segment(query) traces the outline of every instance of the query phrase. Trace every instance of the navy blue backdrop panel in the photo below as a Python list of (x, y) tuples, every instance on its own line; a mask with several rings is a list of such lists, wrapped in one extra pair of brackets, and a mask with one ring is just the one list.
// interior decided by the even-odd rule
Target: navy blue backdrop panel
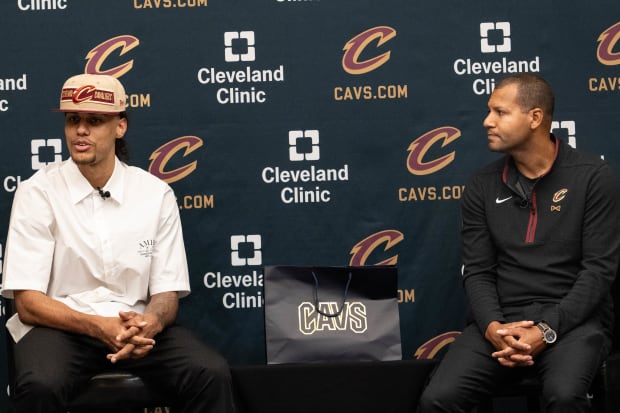
[(463, 2), (452, 0), (425, 1), (273, 0), (7, 0), (0, 3), (0, 244), (4, 246), (12, 199), (17, 185), (43, 166), (68, 157), (60, 114), (54, 112), (63, 80), (76, 73), (108, 73), (121, 79), (129, 95), (129, 161), (168, 182), (175, 190), (182, 218), (193, 292), (181, 303), (180, 321), (192, 327), (236, 365), (265, 362), (262, 266), (272, 264), (305, 265), (397, 265), (399, 270), (399, 300), (404, 357), (436, 358), (464, 325), (465, 303), (460, 280), (459, 245), (459, 204), (468, 175), (499, 155), (487, 152), (483, 122), (489, 95), (497, 81), (506, 74), (526, 71), (540, 73), (554, 85), (557, 97), (554, 132), (575, 147), (605, 157), (617, 171), (620, 166), (620, 3), (614, 0), (565, 2), (524, 0)]

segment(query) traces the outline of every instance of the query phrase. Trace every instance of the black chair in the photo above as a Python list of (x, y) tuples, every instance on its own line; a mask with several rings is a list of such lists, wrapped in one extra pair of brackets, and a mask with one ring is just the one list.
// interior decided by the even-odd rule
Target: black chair
[[(609, 356), (602, 365), (592, 384), (588, 397), (591, 401), (591, 413), (616, 413), (620, 411), (620, 279), (618, 275), (612, 287), (612, 293), (614, 304), (615, 322), (612, 349)], [(544, 412), (541, 397), (542, 387), (537, 375), (525, 375), (515, 382), (509, 383), (494, 394), (493, 398), (486, 400), (478, 406), (477, 413), (494, 413), (493, 403), (495, 398), (525, 398), (528, 413), (539, 413)]]
[[(113, 371), (104, 371), (91, 377), (85, 389), (71, 401), (68, 409), (70, 413), (101, 413), (105, 412), (124, 413), (133, 413), (144, 412), (144, 408), (169, 406), (171, 399), (160, 391), (151, 388), (139, 377), (128, 372), (115, 370)], [(14, 344), (9, 332), (5, 331), (7, 346), (9, 389), (11, 398), (14, 389), (15, 369), (12, 349)], [(14, 301), (9, 299), (4, 299), (6, 320), (15, 312)]]

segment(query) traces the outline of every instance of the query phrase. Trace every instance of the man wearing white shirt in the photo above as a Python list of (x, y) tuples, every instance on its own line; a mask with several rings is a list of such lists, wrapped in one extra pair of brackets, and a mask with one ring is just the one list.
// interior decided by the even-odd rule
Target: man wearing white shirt
[(126, 150), (123, 139), (127, 129), (125, 90), (120, 82), (112, 76), (83, 74), (69, 78), (62, 88), (59, 111), (64, 112), (66, 141), (72, 159), (46, 167), (19, 185), (13, 202), (4, 262), (2, 295), (15, 300), (17, 314), (6, 322), (14, 342), (16, 379), (12, 402), (16, 412), (66, 412), (66, 402), (81, 390), (87, 377), (113, 365), (131, 371), (162, 390), (176, 395), (176, 408), (181, 412), (233, 412), (230, 372), (226, 361), (216, 352), (198, 340), (187, 330), (174, 324), (178, 308), (178, 299), (189, 294), (190, 284), (178, 208), (173, 191), (167, 184), (143, 170), (125, 164)]

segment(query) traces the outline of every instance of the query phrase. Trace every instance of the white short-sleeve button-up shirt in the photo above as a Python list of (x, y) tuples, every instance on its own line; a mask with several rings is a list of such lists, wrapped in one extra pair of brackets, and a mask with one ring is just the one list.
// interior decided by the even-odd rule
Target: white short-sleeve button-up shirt
[[(187, 264), (177, 203), (172, 189), (164, 182), (141, 169), (129, 166), (116, 159), (114, 172), (103, 190), (111, 195), (105, 199), (89, 184), (72, 160), (50, 165), (19, 185), (14, 198), (5, 252), (2, 295), (11, 299), (14, 290), (33, 290), (40, 291), (78, 311), (105, 316), (116, 316), (120, 310), (143, 312), (149, 295), (176, 290), (181, 298), (190, 293), (190, 288)], [(14, 317), (6, 324), (16, 341), (30, 329)]]

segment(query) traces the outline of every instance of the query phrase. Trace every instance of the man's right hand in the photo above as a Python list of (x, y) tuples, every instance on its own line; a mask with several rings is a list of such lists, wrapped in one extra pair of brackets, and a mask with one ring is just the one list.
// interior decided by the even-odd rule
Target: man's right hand
[(485, 333), (485, 337), (494, 347), (497, 351), (491, 355), (497, 359), (499, 363), (507, 367), (529, 366), (533, 364), (532, 346), (526, 342), (520, 340), (521, 336), (514, 334), (510, 334), (511, 330), (515, 332), (522, 328), (530, 328), (534, 325), (533, 321), (522, 321), (504, 324), (494, 321), (489, 324)]
[(103, 342), (113, 351), (117, 353), (117, 360), (123, 358), (126, 352), (131, 353), (135, 347), (152, 347), (155, 342), (153, 339), (140, 336), (141, 330), (147, 324), (138, 317), (132, 323), (132, 320), (124, 320), (119, 317), (101, 317), (100, 324), (100, 329), (97, 338)]
[(147, 332), (151, 327), (143, 315), (132, 311), (126, 312), (120, 311), (119, 318), (126, 330), (117, 336), (115, 340), (125, 344), (120, 348), (114, 349), (117, 353), (111, 353), (106, 356), (113, 364), (120, 360), (130, 358), (141, 358), (147, 355), (153, 348), (155, 344), (155, 340), (151, 338)]

